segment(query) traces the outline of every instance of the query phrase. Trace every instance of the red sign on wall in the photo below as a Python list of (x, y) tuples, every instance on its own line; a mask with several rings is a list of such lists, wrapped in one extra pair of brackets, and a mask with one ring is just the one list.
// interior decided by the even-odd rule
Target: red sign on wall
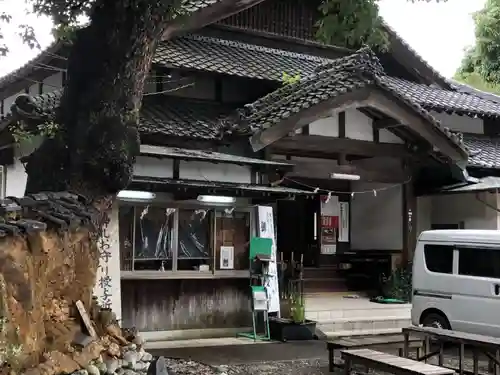
[(330, 216), (322, 215), (321, 218), (321, 227), (324, 228), (338, 228), (339, 224), (339, 217), (337, 216)]

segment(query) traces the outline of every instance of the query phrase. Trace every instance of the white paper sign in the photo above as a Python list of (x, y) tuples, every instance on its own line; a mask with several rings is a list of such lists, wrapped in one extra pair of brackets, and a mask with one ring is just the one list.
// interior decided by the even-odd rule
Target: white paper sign
[(349, 242), (349, 202), (340, 202), (340, 208), (339, 227), (339, 231), (338, 242)]
[(273, 242), (272, 249), (271, 260), (268, 271), (269, 276), (266, 286), (265, 284), (269, 299), (269, 305), (268, 312), (277, 312), (279, 317), (280, 311), (280, 305), (279, 288), (276, 258), (277, 256), (274, 223), (273, 208), (269, 206), (258, 206), (257, 210), (258, 222), (257, 235), (262, 238), (271, 238)]
[(221, 246), (220, 249), (220, 269), (234, 269), (234, 247), (232, 246)]

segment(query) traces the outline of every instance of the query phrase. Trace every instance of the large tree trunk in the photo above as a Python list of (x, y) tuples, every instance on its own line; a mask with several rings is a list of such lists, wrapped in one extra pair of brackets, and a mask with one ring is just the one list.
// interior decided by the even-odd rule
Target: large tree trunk
[(89, 26), (78, 32), (68, 60), (66, 85), (56, 121), (60, 132), (55, 138), (46, 140), (27, 160), (26, 170), (28, 175), (27, 192), (70, 190), (81, 194), (94, 201), (113, 196), (130, 182), (133, 164), (139, 151), (139, 137), (137, 128), (138, 116), (146, 77), (149, 71), (157, 43), (163, 33), (172, 12), (168, 1), (158, 1), (138, 0), (120, 1), (102, 0), (94, 9)]
[[(51, 312), (54, 301), (65, 306), (72, 306), (80, 299), (86, 308), (90, 308), (99, 260), (99, 251), (96, 239), (106, 218), (106, 212), (118, 192), (126, 187), (131, 179), (135, 157), (139, 153), (138, 116), (146, 77), (149, 71), (156, 45), (163, 33), (172, 13), (167, 1), (135, 0), (99, 0), (92, 14), (89, 26), (78, 32), (68, 60), (67, 79), (56, 122), (59, 127), (57, 136), (47, 140), (27, 158), (26, 170), (28, 175), (26, 194), (44, 191), (71, 191), (86, 197), (87, 208), (93, 205), (95, 227), (81, 226), (73, 230), (53, 231), (54, 224), (47, 231), (33, 237), (27, 243), (22, 237), (0, 242), (0, 252), (6, 255), (0, 259), (0, 286), (6, 284), (0, 291), (0, 317), (6, 315), (12, 326), (19, 328), (19, 340), (28, 356), (25, 365), (31, 365), (37, 362), (44, 351), (57, 349), (73, 358), (75, 354), (65, 351), (71, 342), (73, 331), (79, 328), (68, 309), (62, 311), (63, 318), (55, 318)], [(24, 218), (40, 219), (38, 212), (45, 210), (45, 218), (55, 210), (62, 222), (75, 213), (67, 213), (66, 203), (56, 201), (35, 210), (25, 209)], [(53, 365), (50, 370), (34, 371), (49, 374), (63, 371), (59, 366)], [(60, 321), (68, 323), (62, 328)]]

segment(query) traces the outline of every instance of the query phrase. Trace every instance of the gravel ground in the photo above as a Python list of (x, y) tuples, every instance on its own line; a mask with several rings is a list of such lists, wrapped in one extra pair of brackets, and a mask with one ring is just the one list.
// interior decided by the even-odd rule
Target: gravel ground
[[(328, 363), (326, 359), (311, 359), (307, 360), (285, 361), (279, 361), (255, 363), (251, 363), (236, 365), (220, 366), (216, 368), (219, 374), (236, 375), (275, 375), (279, 374), (288, 375), (320, 375), (333, 374), (328, 371)], [(445, 355), (444, 364), (447, 367), (458, 368), (458, 361), (451, 352)], [(479, 362), (479, 373), (488, 373), (488, 364), (485, 358)], [(467, 356), (464, 362), (464, 366), (466, 370), (472, 371), (473, 365), (471, 356)], [(363, 368), (359, 368), (354, 371), (360, 374), (365, 373)], [(344, 373), (341, 369), (336, 369), (335, 374), (339, 375)], [(377, 371), (370, 371), (370, 373), (375, 375), (384, 373)], [(437, 365), (437, 359), (427, 362)]]
[[(328, 370), (327, 354), (323, 343), (293, 343), (275, 345), (271, 344), (241, 347), (237, 348), (207, 348), (200, 348), (186, 351), (187, 356), (178, 355), (181, 359), (168, 358), (168, 353), (164, 353), (169, 371), (169, 375), (285, 375), (333, 375)], [(444, 366), (458, 369), (457, 351), (449, 350), (445, 352)], [(488, 374), (488, 363), (486, 358), (481, 358), (479, 365), (479, 373)], [(473, 371), (472, 356), (467, 350), (464, 366), (466, 370)], [(364, 368), (356, 368), (356, 373), (364, 374)], [(344, 375), (342, 370), (336, 369), (334, 375)], [(377, 371), (370, 371), (370, 375), (383, 375)], [(437, 357), (427, 363), (437, 364)], [(340, 358), (336, 358), (336, 363), (340, 362)], [(290, 360), (290, 358), (302, 358), (295, 360)], [(288, 354), (287, 358), (284, 354)]]

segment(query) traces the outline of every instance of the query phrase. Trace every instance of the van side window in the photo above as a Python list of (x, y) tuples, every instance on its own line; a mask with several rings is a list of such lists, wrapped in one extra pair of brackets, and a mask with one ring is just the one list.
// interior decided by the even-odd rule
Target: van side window
[(471, 276), (495, 278), (500, 278), (500, 249), (470, 248), (463, 248), (458, 247), (459, 251), (459, 274)]
[(453, 253), (454, 247), (446, 245), (437, 245), (426, 244), (424, 247), (424, 253), (426, 266), (428, 270), (432, 272), (440, 273), (453, 274)]

